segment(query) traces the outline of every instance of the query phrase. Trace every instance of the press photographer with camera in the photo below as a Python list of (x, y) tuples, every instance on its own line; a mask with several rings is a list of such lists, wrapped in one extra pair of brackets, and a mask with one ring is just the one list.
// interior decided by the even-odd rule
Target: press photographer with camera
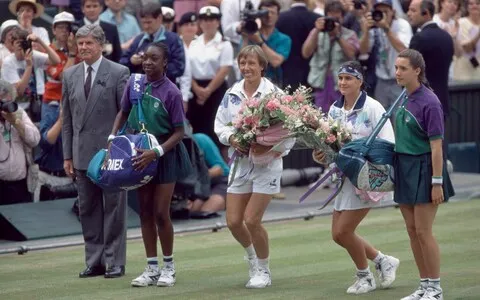
[[(14, 15), (16, 15), (21, 28), (29, 33), (33, 33), (48, 45), (50, 43), (50, 39), (47, 31), (45, 28), (32, 25), (33, 19), (38, 18), (44, 13), (44, 6), (35, 0), (14, 0), (10, 2), (8, 7), (10, 12)], [(34, 43), (33, 49), (39, 51), (43, 51), (43, 48), (39, 45)]]
[(397, 83), (395, 77), (395, 63), (398, 53), (408, 48), (412, 35), (412, 30), (410, 25), (406, 20), (396, 17), (396, 12), (393, 8), (392, 0), (377, 0), (374, 5), (372, 11), (367, 13), (361, 18), (362, 34), (360, 41), (360, 55), (370, 55), (375, 42), (379, 43), (376, 53), (376, 66), (375, 73), (377, 77), (377, 82), (374, 93), (375, 97), (385, 108), (389, 108), (400, 94), (402, 89)]
[[(14, 53), (4, 59), (1, 71), (1, 78), (15, 85), (19, 99), (15, 100), (30, 103), (29, 112), (34, 121), (39, 121), (40, 117), (41, 103), (45, 90), (45, 81), (44, 70), (51, 65), (58, 65), (61, 61), (57, 53), (42, 40), (38, 38), (35, 34), (29, 34), (24, 30), (18, 30), (13, 34), (14, 44)], [(46, 53), (40, 52), (32, 49), (32, 43), (37, 42)]]
[(243, 13), (247, 7), (247, 11), (255, 11), (258, 7), (260, 3), (260, 0), (222, 0), (220, 7), (220, 11), (222, 15), (221, 22), (222, 31), (224, 36), (230, 40), (235, 51), (239, 51), (241, 43), (242, 38), (241, 34), (242, 30), (242, 17), (245, 14)]
[(326, 16), (318, 18), (302, 48), (302, 56), (306, 59), (310, 58), (310, 71), (308, 77), (308, 82), (315, 90), (315, 105), (320, 108), (324, 112), (328, 112), (331, 104), (340, 98), (337, 80), (332, 71), (338, 69), (340, 65), (350, 60), (354, 60), (358, 51), (359, 46), (357, 36), (355, 32), (342, 26), (343, 19), (345, 15), (345, 10), (342, 4), (336, 0), (329, 0), (325, 6), (325, 12)]
[(261, 19), (261, 26), (253, 32), (244, 27), (242, 33), (243, 40), (242, 44), (242, 48), (250, 44), (254, 44), (260, 46), (266, 55), (269, 63), (265, 76), (278, 86), (283, 87), (282, 83), (283, 75), (281, 66), (285, 60), (289, 58), (292, 42), (290, 37), (280, 32), (275, 26), (277, 22), (281, 7), (277, 0), (262, 0), (259, 7), (260, 11), (265, 12), (264, 15)]
[(27, 184), (27, 155), (31, 155), (31, 148), (35, 147), (39, 142), (40, 138), (40, 133), (23, 109), (19, 108), (15, 100), (17, 94), (15, 86), (9, 83), (4, 80), (0, 80), (0, 196), (0, 205), (12, 204), (31, 201), (31, 195), (28, 191)]

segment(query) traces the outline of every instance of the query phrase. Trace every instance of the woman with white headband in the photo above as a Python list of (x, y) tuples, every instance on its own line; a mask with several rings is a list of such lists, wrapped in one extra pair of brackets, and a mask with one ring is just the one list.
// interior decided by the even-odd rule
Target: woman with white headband
[[(355, 232), (358, 226), (368, 213), (371, 208), (377, 206), (383, 201), (392, 200), (392, 192), (374, 194), (359, 190), (346, 178), (343, 188), (335, 200), (332, 221), (332, 237), (335, 242), (347, 250), (357, 269), (355, 283), (347, 289), (347, 294), (361, 294), (376, 290), (375, 280), (369, 268), (368, 258), (375, 263), (381, 287), (386, 289), (394, 282), (399, 262), (397, 258), (383, 254)], [(342, 96), (331, 106), (328, 114), (329, 118), (339, 122), (345, 126), (352, 128), (352, 136), (354, 140), (359, 138), (366, 137), (370, 134), (385, 112), (383, 106), (376, 100), (368, 96), (364, 90), (364, 76), (362, 67), (359, 62), (350, 61), (341, 65), (338, 72), (338, 82), (339, 90)], [(394, 143), (394, 132), (391, 124), (388, 120), (377, 137)], [(321, 164), (325, 164), (325, 154), (315, 149), (313, 153), (314, 160)]]

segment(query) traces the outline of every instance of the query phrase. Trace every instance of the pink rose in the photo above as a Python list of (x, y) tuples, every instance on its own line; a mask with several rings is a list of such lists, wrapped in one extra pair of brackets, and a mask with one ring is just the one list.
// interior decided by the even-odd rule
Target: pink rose
[(330, 133), (326, 139), (326, 143), (328, 144), (332, 144), (332, 143), (336, 142), (337, 139), (335, 135), (331, 134)]
[(289, 95), (285, 95), (287, 96), (284, 96), (282, 100), (283, 100), (284, 103), (288, 103), (287, 104), (292, 102), (293, 101), (293, 97)]
[(274, 100), (271, 100), (267, 103), (266, 108), (267, 110), (272, 111), (273, 111), (279, 108), (279, 103)]

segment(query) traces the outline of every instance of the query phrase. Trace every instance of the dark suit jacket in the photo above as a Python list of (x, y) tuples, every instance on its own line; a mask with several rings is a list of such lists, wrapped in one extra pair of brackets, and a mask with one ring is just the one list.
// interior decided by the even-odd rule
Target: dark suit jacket
[(62, 96), (63, 118), (62, 131), (63, 151), (64, 159), (73, 159), (75, 169), (82, 170), (87, 170), (89, 162), (98, 151), (106, 146), (106, 142), (112, 128), (116, 116), (121, 107), (121, 99), (123, 95), (125, 85), (129, 77), (129, 72), (128, 68), (103, 57), (94, 80), (88, 99), (85, 98), (84, 83), (84, 62), (80, 63), (73, 66), (64, 71), (62, 83)]
[[(101, 21), (100, 20), (100, 25), (104, 32), (107, 41), (106, 44), (111, 44), (112, 46), (112, 51), (110, 55), (105, 55), (105, 53), (104, 52), (104, 57), (114, 62), (119, 62), (122, 55), (122, 51), (118, 33), (117, 29), (114, 25)], [(78, 23), (80, 27), (85, 25), (84, 20), (80, 19)]]
[(449, 105), (448, 82), (449, 68), (453, 58), (454, 52), (454, 45), (451, 36), (445, 31), (439, 28), (437, 24), (433, 23), (426, 26), (419, 32), (414, 35), (410, 43), (410, 48), (419, 51), (423, 56), (426, 66), (426, 76), (430, 85), (442, 104), (445, 116), (448, 116), (450, 109)]
[(277, 29), (290, 37), (292, 41), (291, 51), (287, 60), (282, 64), (283, 74), (283, 83), (285, 87), (289, 85), (293, 88), (295, 88), (300, 84), (308, 86), (307, 80), (309, 71), (309, 60), (304, 59), (301, 54), (302, 46), (311, 31), (314, 27), (315, 22), (320, 16), (310, 11), (305, 6), (295, 6), (289, 10), (281, 13), (276, 25)]

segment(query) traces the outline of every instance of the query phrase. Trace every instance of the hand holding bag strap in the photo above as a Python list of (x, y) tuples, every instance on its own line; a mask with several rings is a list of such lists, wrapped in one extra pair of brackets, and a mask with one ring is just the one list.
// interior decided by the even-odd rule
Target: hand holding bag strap
[(377, 124), (367, 139), (364, 145), (368, 148), (375, 139), (387, 121), (391, 116), (393, 112), (393, 111), (400, 101), (403, 100), (402, 104), (403, 106), (408, 99), (406, 93), (406, 89), (405, 90), (404, 88), (402, 92), (395, 101), (390, 107), (382, 116), (382, 117)]

